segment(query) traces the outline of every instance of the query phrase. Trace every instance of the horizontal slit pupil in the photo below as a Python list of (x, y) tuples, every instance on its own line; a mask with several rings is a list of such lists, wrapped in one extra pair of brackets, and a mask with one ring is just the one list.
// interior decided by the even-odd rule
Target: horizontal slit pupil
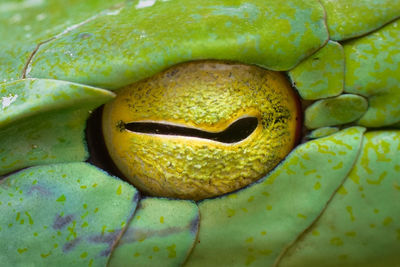
[(181, 126), (170, 125), (161, 123), (147, 122), (134, 122), (125, 124), (125, 129), (133, 132), (140, 133), (150, 134), (169, 135), (182, 136), (202, 138), (224, 143), (233, 143), (241, 141), (247, 138), (257, 127), (258, 123), (258, 119), (255, 117), (246, 117), (238, 120), (233, 123), (227, 128), (223, 131), (215, 133)]

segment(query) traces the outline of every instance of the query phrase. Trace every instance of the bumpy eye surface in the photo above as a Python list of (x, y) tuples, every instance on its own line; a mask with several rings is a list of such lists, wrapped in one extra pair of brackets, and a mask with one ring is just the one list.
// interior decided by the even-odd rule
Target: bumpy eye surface
[(103, 131), (106, 145), (113, 161), (124, 175), (137, 187), (152, 195), (198, 200), (230, 192), (245, 186), (262, 177), (279, 163), (292, 149), (298, 136), (299, 112), (298, 100), (285, 76), (278, 72), (269, 71), (253, 66), (213, 61), (187, 63), (176, 66), (152, 77), (123, 88), (117, 92), (117, 98), (105, 106), (103, 114)]

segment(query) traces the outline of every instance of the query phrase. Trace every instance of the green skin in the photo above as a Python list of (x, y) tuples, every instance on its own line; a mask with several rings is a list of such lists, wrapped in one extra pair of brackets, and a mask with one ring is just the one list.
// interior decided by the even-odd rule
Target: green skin
[[(400, 130), (400, 46), (400, 1), (382, 0), (261, 1), (190, 1), (186, 0), (86, 1), (73, 0), (63, 7), (55, 0), (7, 1), (0, 3), (0, 145), (0, 214), (0, 262), (5, 266), (130, 266), (184, 265), (189, 266), (394, 266), (399, 264), (400, 236)], [(177, 63), (199, 59), (233, 60), (287, 73), (307, 106), (305, 113), (305, 129), (313, 140), (297, 146), (284, 161), (257, 183), (234, 193), (200, 202), (141, 197), (134, 187), (84, 162), (88, 157), (84, 134), (85, 122), (91, 110), (114, 98), (113, 90), (147, 77)]]

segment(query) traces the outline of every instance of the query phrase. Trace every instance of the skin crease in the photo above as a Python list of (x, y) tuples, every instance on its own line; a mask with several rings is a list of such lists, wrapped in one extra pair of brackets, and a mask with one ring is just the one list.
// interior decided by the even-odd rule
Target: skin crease
[[(135, 1), (109, 8), (93, 1), (93, 6), (74, 2), (68, 7), (58, 8), (56, 1), (46, 8), (59, 11), (47, 13), (39, 7), (47, 1), (29, 1), (0, 3), (0, 17), (2, 24), (0, 35), (10, 42), (0, 42), (0, 91), (2, 112), (0, 116), (0, 155), (2, 172), (0, 183), (0, 261), (7, 266), (24, 266), (28, 263), (38, 266), (105, 266), (119, 266), (127, 264), (148, 265), (164, 262), (168, 266), (334, 266), (396, 266), (400, 261), (398, 257), (400, 229), (399, 206), (399, 155), (398, 82), (399, 73), (398, 22), (392, 21), (400, 16), (398, 0), (376, 6), (376, 1), (342, 1), (342, 7), (361, 4), (356, 10), (363, 10), (355, 19), (361, 23), (347, 22), (340, 26), (333, 13), (354, 19), (353, 12), (331, 6), (334, 1), (297, 1), (299, 9), (282, 8), (293, 5), (293, 0), (277, 4), (254, 1), (239, 1), (223, 7), (207, 2), (207, 8), (190, 12), (197, 4), (185, 7), (190, 14), (188, 23), (176, 23), (173, 18), (185, 19), (172, 7), (177, 1)], [(113, 178), (87, 163), (79, 163), (88, 157), (83, 140), (84, 118), (91, 109), (109, 101), (114, 94), (98, 88), (117, 89), (182, 62), (198, 59), (221, 59), (266, 67), (271, 54), (271, 69), (287, 71), (295, 84), (291, 71), (314, 80), (306, 84), (326, 84), (317, 80), (322, 77), (328, 81), (338, 74), (346, 82), (333, 82), (344, 88), (332, 90), (317, 87), (321, 99), (343, 93), (364, 97), (369, 104), (366, 115), (332, 125), (320, 115), (321, 127), (337, 126), (339, 131), (326, 137), (323, 130), (309, 135), (318, 138), (312, 142), (305, 137), (312, 130), (304, 128), (304, 143), (296, 148), (278, 167), (259, 182), (233, 194), (196, 203), (189, 201), (149, 198), (141, 199), (132, 186)], [(197, 36), (185, 36), (186, 32), (174, 31), (194, 43), (168, 40), (169, 32), (163, 32), (161, 26), (148, 18), (154, 15), (162, 20), (167, 13), (172, 15), (161, 24), (199, 28)], [(316, 52), (327, 43), (329, 37), (323, 27), (327, 15), (328, 31), (334, 33), (338, 54), (332, 57), (332, 69), (321, 69)], [(254, 30), (265, 29), (251, 19), (267, 23), (267, 16), (278, 20), (279, 30), (265, 36)], [(131, 39), (117, 31), (132, 24), (117, 20), (123, 18), (131, 22), (142, 14), (144, 18), (136, 27), (143, 27), (142, 32), (129, 31)], [(146, 30), (147, 24), (162, 32), (163, 39), (152, 38)], [(314, 21), (289, 23), (287, 17), (297, 18), (311, 16)], [(208, 12), (207, 26), (199, 27), (194, 23), (205, 15), (200, 12)], [(346, 105), (341, 102), (328, 107), (327, 115)], [(227, 38), (246, 31), (252, 34), (234, 40)], [(303, 6), (316, 12), (295, 13)], [(165, 41), (177, 50), (164, 51)], [(8, 175), (11, 171), (36, 166), (12, 175)], [(370, 73), (385, 73), (369, 81)], [(65, 125), (56, 129), (60, 118), (65, 118)], [(314, 103), (314, 99), (302, 105), (305, 110)], [(279, 16), (269, 16), (267, 11), (282, 12)], [(321, 36), (309, 34), (319, 28)], [(52, 90), (62, 92), (52, 99)], [(274, 35), (279, 36), (277, 43), (271, 41)], [(230, 41), (219, 42), (218, 35)], [(305, 35), (310, 43), (298, 39)], [(102, 200), (103, 193), (109, 197), (108, 201)], [(74, 90), (84, 90), (83, 97)], [(35, 50), (36, 45), (43, 42), (39, 50)], [(52, 86), (36, 86), (43, 82)], [(141, 43), (143, 50), (133, 46)], [(31, 21), (31, 25), (25, 25), (24, 20)], [(155, 41), (150, 45), (141, 41)], [(107, 42), (101, 50), (98, 45)], [(138, 63), (132, 71), (132, 62)], [(15, 148), (11, 144), (22, 142)], [(103, 186), (96, 179), (104, 180)], [(185, 51), (177, 55), (173, 51)], [(65, 129), (72, 132), (70, 138)], [(41, 93), (49, 97), (40, 98)]]

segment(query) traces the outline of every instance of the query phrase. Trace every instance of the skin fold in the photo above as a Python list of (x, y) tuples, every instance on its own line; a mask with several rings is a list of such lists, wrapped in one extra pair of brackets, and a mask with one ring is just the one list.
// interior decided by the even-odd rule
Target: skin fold
[[(171, 0), (93, 1), (8, 0), (0, 2), (0, 201), (0, 261), (4, 266), (161, 266), (242, 266), (396, 266), (400, 264), (400, 180), (400, 47), (400, 1), (386, 0), (256, 1), (207, 1)], [(121, 88), (151, 77), (181, 63), (200, 60), (246, 64), (278, 72), (290, 82), (303, 112), (301, 140), (286, 157), (260, 179), (237, 191), (199, 201), (147, 196), (130, 184), (93, 165), (85, 132), (88, 119), (95, 109), (113, 100)]]

